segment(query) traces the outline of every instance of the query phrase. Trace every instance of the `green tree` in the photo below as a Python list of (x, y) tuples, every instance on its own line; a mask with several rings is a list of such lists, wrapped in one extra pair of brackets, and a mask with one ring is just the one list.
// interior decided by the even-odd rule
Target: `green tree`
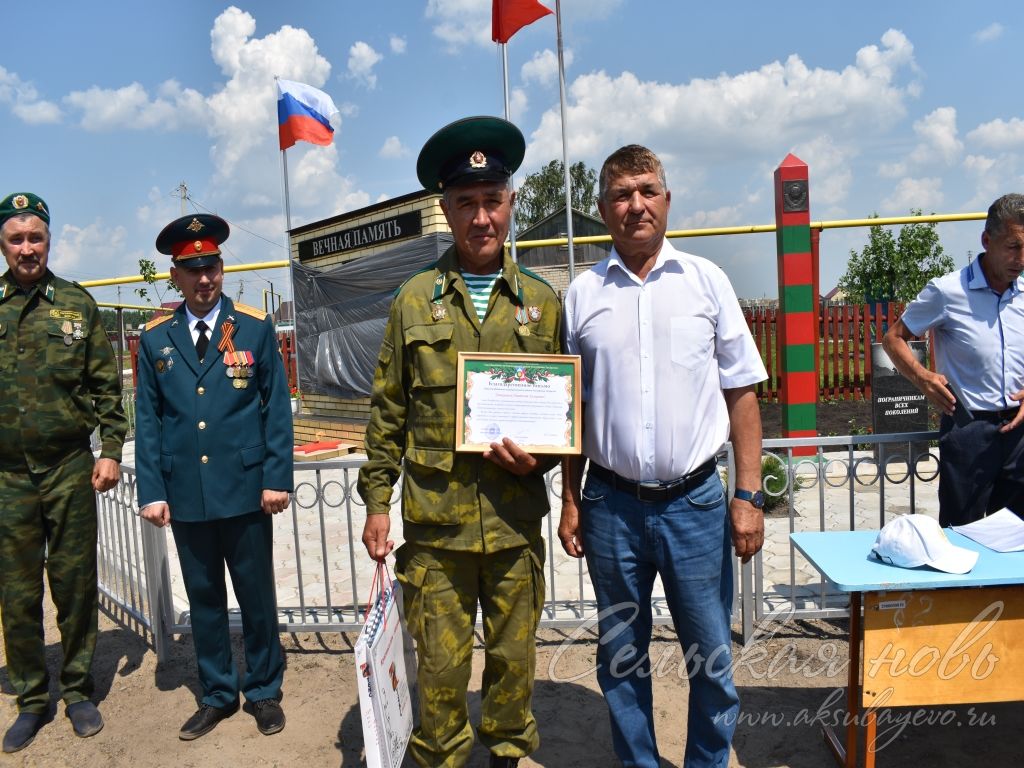
[[(517, 192), (516, 207), (516, 215), (519, 228), (524, 229), (563, 207), (565, 202), (564, 166), (561, 160), (552, 160), (540, 170), (528, 176)], [(597, 189), (597, 173), (581, 161), (570, 165), (571, 202), (573, 209), (592, 215), (596, 215)]]
[[(878, 225), (870, 227), (868, 242), (860, 253), (851, 249), (847, 270), (837, 284), (851, 303), (862, 303), (868, 301), (909, 301), (916, 297), (929, 279), (955, 270), (954, 259), (943, 251), (934, 223), (910, 223), (902, 226), (897, 236), (891, 229)], [(923, 215), (920, 209), (910, 211), (913, 216)]]
[[(144, 279), (148, 286), (152, 287), (156, 293), (157, 302), (161, 304), (169, 290), (172, 294), (180, 296), (180, 292), (172, 280), (168, 279), (165, 285), (162, 289), (157, 287), (156, 275), (158, 275), (154, 260), (145, 258), (140, 258), (138, 262), (139, 266), (139, 274)], [(149, 289), (146, 287), (139, 287), (132, 290), (142, 299), (148, 301), (149, 299)]]

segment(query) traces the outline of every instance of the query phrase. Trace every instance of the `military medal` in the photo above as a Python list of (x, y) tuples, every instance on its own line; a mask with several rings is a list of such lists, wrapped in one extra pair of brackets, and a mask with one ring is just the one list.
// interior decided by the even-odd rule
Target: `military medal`
[(541, 318), (542, 315), (541, 310), (538, 306), (530, 306), (527, 310), (527, 314), (530, 321), (534, 322), (538, 322)]
[(70, 346), (73, 342), (72, 329), (72, 325), (70, 321), (65, 320), (61, 325), (60, 329), (63, 334), (63, 342), (65, 346)]
[(82, 325), (79, 321), (72, 324), (74, 328), (73, 333), (73, 339), (80, 340), (84, 338), (84, 334), (83, 332)]
[(522, 336), (529, 336), (531, 332), (527, 324), (528, 315), (526, 309), (522, 307), (518, 307), (515, 312), (515, 318), (520, 325), (516, 330)]
[(445, 307), (439, 303), (433, 305), (431, 312), (432, 319), (435, 321), (439, 321), (445, 319), (447, 315), (447, 312)]
[(166, 363), (163, 359), (159, 359), (155, 361), (155, 368), (158, 373), (164, 372)]

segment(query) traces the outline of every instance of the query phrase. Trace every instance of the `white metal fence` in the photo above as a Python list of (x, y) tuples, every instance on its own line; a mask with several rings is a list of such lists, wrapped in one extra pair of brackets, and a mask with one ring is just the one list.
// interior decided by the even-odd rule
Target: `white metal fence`
[[(918, 441), (935, 440), (937, 433), (765, 440), (764, 449), (784, 459), (773, 477), (768, 478), (767, 492), (784, 501), (781, 513), (766, 517), (766, 548), (749, 564), (736, 568), (735, 615), (747, 640), (758, 622), (782, 612), (793, 617), (834, 617), (848, 614), (847, 598), (829, 587), (789, 544), (788, 534), (798, 530), (849, 530), (881, 527), (890, 515), (910, 511), (932, 513), (936, 512), (937, 459), (934, 451), (923, 454), (911, 467), (895, 456), (880, 465), (873, 452), (881, 445), (889, 450)], [(281, 631), (286, 632), (358, 631), (374, 567), (360, 541), (366, 510), (354, 487), (361, 458), (296, 464), (296, 487), (290, 509), (275, 519), (275, 563)], [(191, 632), (187, 603), (172, 541), (166, 529), (157, 529), (137, 517), (134, 469), (123, 465), (120, 485), (97, 497), (100, 535), (98, 544), (101, 603), (107, 613), (145, 638), (162, 658), (170, 635)], [(571, 628), (593, 619), (596, 610), (585, 562), (565, 556), (556, 536), (561, 483), (559, 469), (546, 476), (553, 512), (545, 521), (547, 596), (541, 626)], [(657, 624), (671, 622), (660, 581), (651, 602)], [(719, 464), (730, 484), (735, 476), (731, 446), (726, 445)], [(402, 541), (400, 514), (391, 517), (395, 542)], [(813, 448), (813, 457), (793, 456), (794, 448)], [(233, 627), (240, 630), (240, 622), (233, 615)]]

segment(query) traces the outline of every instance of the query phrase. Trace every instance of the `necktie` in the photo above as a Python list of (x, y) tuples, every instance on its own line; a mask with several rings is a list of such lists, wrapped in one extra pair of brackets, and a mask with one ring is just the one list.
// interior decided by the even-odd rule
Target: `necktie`
[(202, 362), (205, 356), (209, 342), (207, 334), (209, 327), (204, 321), (200, 320), (196, 325), (196, 329), (198, 333), (195, 345), (198, 358)]

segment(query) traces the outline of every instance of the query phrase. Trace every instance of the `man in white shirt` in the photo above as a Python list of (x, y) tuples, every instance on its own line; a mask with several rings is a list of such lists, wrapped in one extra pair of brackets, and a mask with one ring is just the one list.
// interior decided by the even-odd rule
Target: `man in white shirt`
[[(708, 260), (675, 250), (665, 238), (671, 196), (660, 159), (644, 146), (628, 145), (609, 156), (601, 169), (598, 208), (615, 245), (609, 257), (570, 284), (564, 303), (565, 352), (582, 355), (584, 412), (583, 453), (590, 466), (581, 492), (583, 459), (567, 461), (559, 536), (568, 555), (586, 557), (599, 609), (598, 678), (610, 710), (614, 746), (625, 767), (657, 768), (660, 763), (654, 730), (648, 649), (652, 630), (651, 597), (654, 579), (660, 574), (691, 679), (684, 768), (725, 768), (740, 704), (731, 676), (732, 546), (745, 563), (763, 546), (763, 495), (760, 489), (761, 420), (753, 386), (767, 374), (725, 273)], [(732, 439), (736, 460), (736, 496), (727, 504), (714, 457), (727, 439)]]

